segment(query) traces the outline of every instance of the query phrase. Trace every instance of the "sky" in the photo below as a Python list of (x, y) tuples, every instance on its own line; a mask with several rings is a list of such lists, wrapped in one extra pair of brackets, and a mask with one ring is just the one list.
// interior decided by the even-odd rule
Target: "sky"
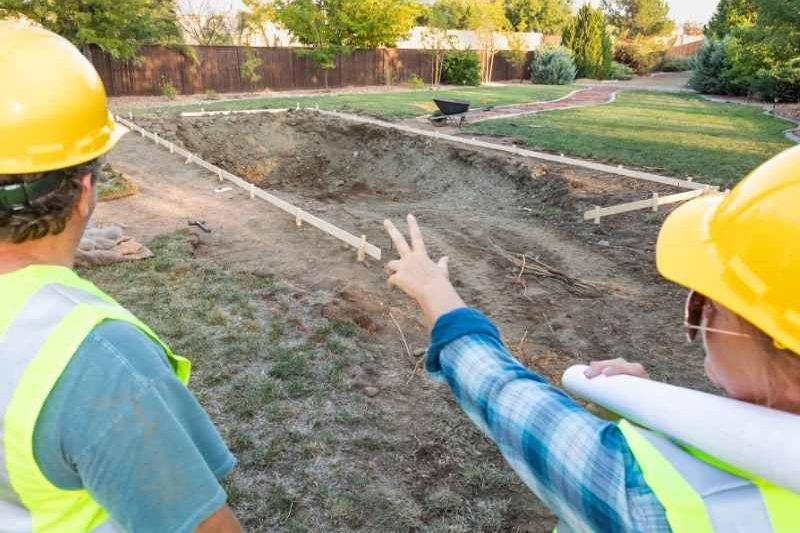
[[(679, 24), (686, 22), (695, 22), (704, 23), (708, 22), (717, 6), (719, 0), (667, 0), (671, 9), (670, 16)], [(594, 5), (600, 5), (600, 0), (573, 0), (573, 3), (578, 7), (589, 1)]]
[[(712, 15), (719, 0), (667, 0), (671, 8), (671, 17), (679, 24), (689, 21), (693, 22), (706, 23)], [(244, 6), (240, 0), (178, 0), (178, 3), (186, 7), (203, 8), (213, 10), (233, 8), (237, 10)], [(573, 0), (576, 9), (588, 1), (598, 6), (601, 0)], [(425, 3), (431, 3), (429, 0)]]

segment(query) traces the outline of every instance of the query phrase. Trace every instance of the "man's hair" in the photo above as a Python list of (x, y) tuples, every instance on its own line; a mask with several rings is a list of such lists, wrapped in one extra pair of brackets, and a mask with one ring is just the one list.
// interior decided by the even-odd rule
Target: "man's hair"
[(55, 174), (61, 177), (60, 183), (55, 190), (39, 198), (33, 199), (21, 210), (7, 210), (0, 207), (0, 242), (11, 242), (16, 244), (62, 233), (80, 197), (82, 189), (81, 178), (88, 174), (92, 175), (93, 183), (97, 180), (100, 166), (97, 159), (74, 166), (45, 172), (28, 174), (0, 174), (0, 186), (37, 181)]

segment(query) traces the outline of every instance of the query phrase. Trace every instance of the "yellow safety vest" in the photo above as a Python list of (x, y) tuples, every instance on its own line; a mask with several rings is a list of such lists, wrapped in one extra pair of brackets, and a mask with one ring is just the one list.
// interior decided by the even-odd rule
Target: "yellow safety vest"
[[(643, 473), (645, 481), (665, 508), (667, 519), (674, 533), (795, 533), (800, 531), (800, 495), (717, 460), (700, 451), (679, 445), (659, 434), (636, 426), (624, 420), (618, 424)], [(788, 447), (796, 444), (787, 442)]]
[(120, 320), (134, 325), (162, 346), (176, 375), (185, 384), (189, 382), (190, 362), (174, 354), (149, 328), (102, 291), (67, 268), (36, 265), (0, 276), (0, 533), (57, 533), (112, 532), (116, 531), (107, 514), (86, 490), (62, 490), (50, 483), (38, 467), (34, 457), (33, 435), (38, 415), (55, 384), (74, 354), (92, 329), (105, 320)]
[[(665, 509), (667, 519), (673, 533), (800, 533), (800, 495), (725, 464), (697, 450), (681, 446), (659, 434), (622, 420), (619, 425), (648, 485)], [(562, 521), (552, 533), (576, 533), (575, 529)]]

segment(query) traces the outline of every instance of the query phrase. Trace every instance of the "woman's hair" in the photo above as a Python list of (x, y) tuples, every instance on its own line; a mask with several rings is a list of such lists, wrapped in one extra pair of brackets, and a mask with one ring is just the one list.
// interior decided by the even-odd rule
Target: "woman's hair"
[(0, 242), (11, 242), (17, 244), (61, 233), (64, 229), (80, 197), (82, 189), (81, 180), (86, 174), (91, 174), (94, 182), (96, 181), (100, 166), (97, 159), (79, 165), (46, 172), (29, 174), (0, 174), (0, 186), (35, 181), (57, 174), (61, 177), (60, 185), (53, 191), (40, 198), (34, 199), (22, 210), (6, 210), (0, 207)]

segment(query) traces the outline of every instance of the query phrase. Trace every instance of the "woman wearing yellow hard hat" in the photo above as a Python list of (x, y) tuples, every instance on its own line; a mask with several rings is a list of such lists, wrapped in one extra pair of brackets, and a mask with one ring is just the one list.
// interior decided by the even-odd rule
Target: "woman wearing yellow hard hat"
[[(433, 378), (447, 383), (470, 418), (494, 440), (507, 460), (529, 487), (559, 518), (558, 532), (788, 533), (800, 531), (800, 495), (668, 438), (624, 421), (618, 424), (598, 418), (515, 360), (504, 346), (494, 325), (477, 311), (467, 308), (448, 280), (447, 258), (435, 263), (428, 257), (417, 222), (409, 215), (410, 245), (390, 221), (385, 222), (401, 258), (388, 264), (390, 284), (400, 288), (417, 301), (432, 332), (426, 367)], [(676, 209), (665, 221), (657, 241), (657, 267), (665, 277), (689, 289), (684, 322), (688, 339), (702, 338), (706, 354), (705, 366), (708, 377), (731, 397), (800, 416), (800, 146), (776, 156), (754, 171), (727, 195), (718, 194), (697, 199)], [(648, 377), (641, 365), (618, 359), (591, 363), (585, 376), (627, 374)]]

